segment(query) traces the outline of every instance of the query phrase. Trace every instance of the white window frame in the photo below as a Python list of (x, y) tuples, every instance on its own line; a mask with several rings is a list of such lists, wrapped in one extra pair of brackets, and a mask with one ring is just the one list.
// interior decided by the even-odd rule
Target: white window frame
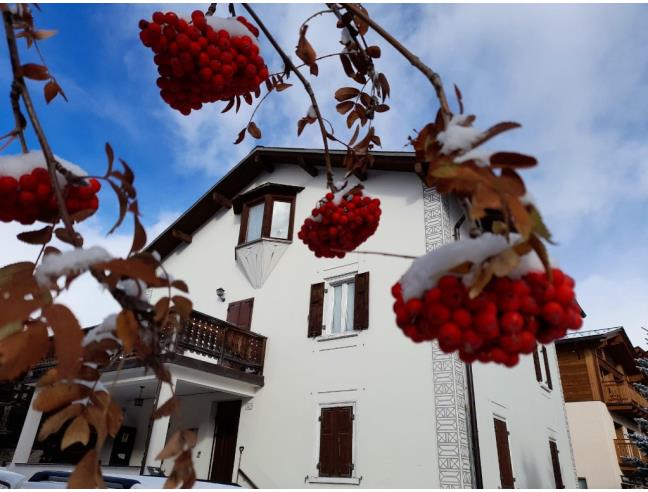
[[(342, 401), (319, 403), (316, 408), (315, 423), (315, 442), (313, 466), (311, 474), (307, 476), (307, 482), (315, 484), (332, 484), (355, 485), (359, 485), (363, 477), (358, 475), (357, 456), (357, 423), (358, 419), (357, 404), (357, 400), (349, 400), (347, 401)], [(348, 407), (352, 407), (353, 416), (352, 425), (352, 460), (353, 468), (351, 477), (320, 477), (318, 468), (320, 448), (320, 439), (321, 423), (319, 419), (324, 408)]]
[[(347, 273), (324, 279), (325, 285), (324, 306), (322, 335), (317, 339), (324, 340), (342, 338), (353, 336), (357, 336), (359, 330), (346, 330), (346, 315), (342, 322), (345, 330), (335, 333), (332, 332), (333, 313), (334, 305), (334, 296), (333, 291), (335, 286), (348, 283), (353, 282), (355, 290), (355, 279), (357, 271)], [(341, 315), (347, 313), (348, 305), (348, 300), (347, 289), (343, 287), (340, 311)]]

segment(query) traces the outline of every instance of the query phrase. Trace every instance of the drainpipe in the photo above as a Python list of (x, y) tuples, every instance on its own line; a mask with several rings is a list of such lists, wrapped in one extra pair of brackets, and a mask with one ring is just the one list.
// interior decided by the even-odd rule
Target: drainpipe
[(153, 414), (157, 408), (159, 399), (160, 391), (162, 383), (159, 379), (156, 392), (156, 396), (154, 400), (152, 409), (147, 430), (147, 435), (145, 443), (145, 447), (141, 463), (140, 470), (140, 475), (144, 475), (146, 464), (147, 456), (149, 451), (149, 447), (152, 430), (154, 422)]
[[(473, 488), (479, 489), (483, 489), (483, 482), (481, 460), (478, 431), (474, 387), (474, 378), (472, 368), (472, 364), (465, 364), (466, 368), (467, 401), (468, 407), (469, 435), (472, 458), (472, 464)], [(466, 215), (463, 214), (456, 223), (453, 229), (453, 237), (455, 241), (460, 240), (460, 229), (466, 219)]]

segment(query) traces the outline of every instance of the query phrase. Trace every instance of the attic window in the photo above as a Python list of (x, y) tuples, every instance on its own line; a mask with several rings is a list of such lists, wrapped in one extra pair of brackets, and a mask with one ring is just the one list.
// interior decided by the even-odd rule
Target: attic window
[(241, 213), (241, 224), (238, 244), (241, 245), (250, 243), (264, 238), (286, 240), (291, 241), (293, 233), (296, 194), (304, 188), (285, 185), (266, 184), (237, 197), (233, 201), (235, 213)]

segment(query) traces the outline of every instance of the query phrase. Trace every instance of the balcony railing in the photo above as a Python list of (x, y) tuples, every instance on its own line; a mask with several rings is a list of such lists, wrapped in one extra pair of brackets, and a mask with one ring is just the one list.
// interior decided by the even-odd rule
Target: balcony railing
[[(176, 338), (172, 353), (192, 357), (191, 354), (198, 354), (201, 359), (235, 371), (262, 376), (265, 356), (266, 337), (216, 318), (211, 317), (197, 311), (193, 311), (190, 319)], [(40, 362), (33, 366), (28, 377), (29, 381), (38, 378), (56, 363), (54, 352), (51, 349), (47, 356)]]
[(648, 400), (639, 393), (631, 384), (626, 381), (620, 382), (613, 381), (603, 382), (604, 398), (606, 403), (613, 404), (622, 404), (635, 405), (644, 408), (648, 408)]
[(619, 462), (621, 465), (626, 467), (629, 466), (625, 462), (624, 458), (638, 458), (647, 461), (648, 457), (642, 453), (640, 449), (628, 439), (614, 439), (615, 447)]

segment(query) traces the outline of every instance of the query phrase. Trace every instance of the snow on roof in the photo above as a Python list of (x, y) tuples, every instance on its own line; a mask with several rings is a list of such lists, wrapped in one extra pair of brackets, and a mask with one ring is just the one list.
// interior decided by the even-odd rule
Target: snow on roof
[(577, 331), (568, 333), (565, 337), (561, 338), (564, 340), (569, 339), (574, 339), (592, 337), (614, 333), (623, 330), (623, 327), (617, 326), (619, 327), (610, 327), (601, 329), (584, 331)]

